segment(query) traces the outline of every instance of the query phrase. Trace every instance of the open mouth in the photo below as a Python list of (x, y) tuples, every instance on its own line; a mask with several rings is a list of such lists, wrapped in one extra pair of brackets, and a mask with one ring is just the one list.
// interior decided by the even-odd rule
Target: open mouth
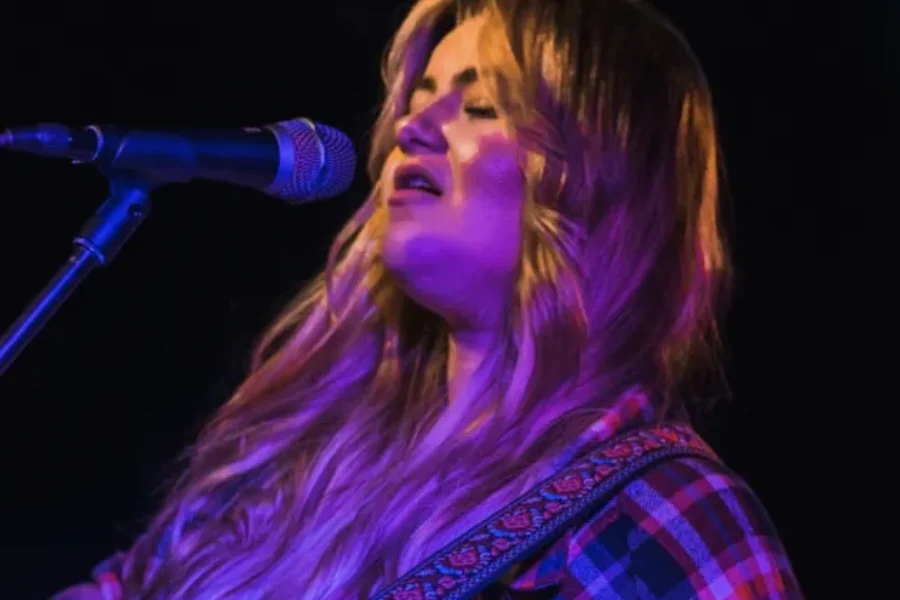
[(424, 168), (414, 165), (398, 168), (395, 175), (394, 190), (419, 190), (437, 196), (441, 195), (442, 191), (431, 174)]

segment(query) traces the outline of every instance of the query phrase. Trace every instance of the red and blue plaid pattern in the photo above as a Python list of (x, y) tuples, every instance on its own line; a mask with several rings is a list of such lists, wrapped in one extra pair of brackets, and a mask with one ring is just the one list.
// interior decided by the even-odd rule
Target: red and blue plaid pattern
[(686, 457), (664, 462), (634, 480), (586, 523), (569, 531), (528, 564), (521, 566), (515, 580), (482, 595), (486, 598), (548, 598), (572, 600), (647, 598), (671, 600), (690, 599), (800, 599), (803, 595), (777, 531), (755, 494), (740, 477), (713, 461)]

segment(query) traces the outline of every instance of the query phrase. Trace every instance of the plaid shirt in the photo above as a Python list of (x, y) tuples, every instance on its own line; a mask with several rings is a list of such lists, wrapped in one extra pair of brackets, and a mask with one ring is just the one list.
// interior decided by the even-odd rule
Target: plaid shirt
[(531, 599), (581, 600), (620, 599), (748, 599), (753, 598), (798, 599), (804, 597), (776, 531), (756, 496), (738, 476), (703, 459), (682, 458), (665, 462), (630, 483), (586, 523), (563, 534), (550, 547), (481, 594), (480, 600)]
[[(572, 528), (533, 559), (518, 566), (480, 595), (479, 600), (529, 599), (584, 600), (653, 599), (799, 599), (804, 597), (778, 534), (764, 507), (744, 479), (723, 465), (697, 458), (677, 458), (661, 463), (630, 482), (587, 522)], [(625, 397), (616, 408), (594, 424), (559, 461), (564, 462), (588, 444), (599, 443), (629, 427), (646, 422), (653, 412), (648, 399), (640, 394)]]
[[(521, 600), (716, 599), (802, 599), (803, 595), (777, 531), (763, 506), (743, 479), (723, 465), (696, 458), (678, 458), (661, 463), (630, 482), (587, 522), (571, 529), (534, 558), (521, 564), (478, 596), (478, 600)], [(553, 465), (552, 473), (583, 451), (629, 428), (646, 422), (654, 415), (649, 399), (639, 393), (626, 396), (585, 431)], [(122, 598), (115, 572), (116, 560), (109, 560), (94, 570), (95, 580), (114, 589), (109, 597)]]

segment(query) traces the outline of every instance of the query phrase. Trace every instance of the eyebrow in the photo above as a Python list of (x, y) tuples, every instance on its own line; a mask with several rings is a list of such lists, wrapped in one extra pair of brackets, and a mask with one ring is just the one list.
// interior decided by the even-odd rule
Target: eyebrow
[[(468, 67), (457, 73), (451, 78), (453, 88), (464, 87), (478, 81), (478, 75), (477, 70), (473, 67)], [(432, 93), (436, 91), (437, 85), (435, 79), (431, 76), (424, 76), (419, 78), (411, 88), (411, 93), (417, 91), (424, 91)]]

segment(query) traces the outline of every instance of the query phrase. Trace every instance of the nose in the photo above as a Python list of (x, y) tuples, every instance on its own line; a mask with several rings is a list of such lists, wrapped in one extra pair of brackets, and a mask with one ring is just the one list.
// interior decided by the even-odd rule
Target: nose
[(398, 145), (404, 154), (427, 153), (442, 153), (447, 150), (447, 142), (440, 125), (435, 120), (435, 115), (427, 109), (415, 114), (405, 116), (398, 120), (395, 126), (395, 134)]

